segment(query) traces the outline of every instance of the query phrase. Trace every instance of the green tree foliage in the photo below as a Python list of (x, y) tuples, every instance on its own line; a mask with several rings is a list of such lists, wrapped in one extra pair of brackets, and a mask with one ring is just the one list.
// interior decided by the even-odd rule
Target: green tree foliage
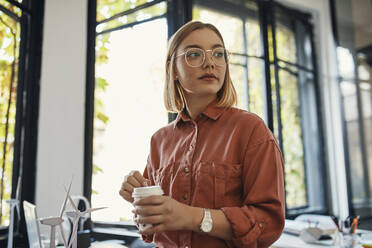
[[(9, 218), (9, 204), (2, 205), (6, 202), (4, 200), (10, 199), (12, 179), (13, 157), (14, 135), (15, 119), (17, 94), (17, 83), (19, 47), (20, 28), (18, 23), (3, 12), (0, 11), (0, 96), (0, 199), (0, 225), (7, 225)], [(7, 8), (14, 13), (19, 14), (19, 10), (8, 3), (1, 1), (0, 4)]]

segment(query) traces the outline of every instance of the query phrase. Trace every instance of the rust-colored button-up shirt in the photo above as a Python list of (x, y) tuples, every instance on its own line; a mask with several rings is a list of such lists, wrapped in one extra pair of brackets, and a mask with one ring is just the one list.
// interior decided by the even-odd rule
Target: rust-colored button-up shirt
[(281, 234), (284, 224), (284, 177), (282, 156), (274, 136), (257, 115), (235, 108), (218, 108), (213, 101), (196, 120), (192, 120), (183, 111), (178, 115), (177, 119), (154, 134), (151, 141), (151, 149), (144, 175), (153, 184), (161, 185), (165, 194), (185, 204), (198, 207), (222, 210), (230, 223), (233, 231), (233, 240), (227, 241), (205, 234), (188, 231), (168, 231), (144, 237), (145, 241), (156, 243), (157, 247), (171, 248), (186, 247), (192, 248), (207, 247), (219, 248), (232, 247), (239, 247), (260, 248), (269, 247)]

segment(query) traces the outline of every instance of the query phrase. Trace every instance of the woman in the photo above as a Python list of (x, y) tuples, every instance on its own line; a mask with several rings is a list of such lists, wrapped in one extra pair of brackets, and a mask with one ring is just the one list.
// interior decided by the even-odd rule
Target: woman
[[(257, 115), (231, 107), (236, 103), (236, 94), (230, 78), (227, 52), (220, 32), (212, 25), (194, 21), (186, 24), (177, 31), (169, 41), (166, 69), (165, 106), (169, 111), (178, 112), (177, 119), (154, 134), (151, 141), (151, 150), (143, 177), (138, 171), (131, 172), (125, 179), (120, 190), (120, 195), (126, 200), (133, 203), (136, 223), (154, 224), (153, 226), (140, 232), (146, 242), (155, 242), (158, 247), (253, 247), (269, 247), (281, 234), (284, 224), (284, 197), (283, 164), (280, 150), (273, 135)], [(131, 196), (133, 188), (148, 185), (160, 185), (165, 192), (164, 196), (153, 196), (134, 202)]]

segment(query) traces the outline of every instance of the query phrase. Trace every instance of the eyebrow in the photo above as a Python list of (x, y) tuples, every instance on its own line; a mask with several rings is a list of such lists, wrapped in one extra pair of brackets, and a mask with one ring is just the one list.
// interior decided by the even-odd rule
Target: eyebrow
[[(185, 50), (189, 48), (198, 48), (202, 49), (202, 47), (198, 45), (194, 44), (190, 45), (189, 45), (182, 49), (183, 50)], [(212, 46), (212, 49), (219, 47), (223, 47), (224, 46), (220, 44), (216, 44)]]

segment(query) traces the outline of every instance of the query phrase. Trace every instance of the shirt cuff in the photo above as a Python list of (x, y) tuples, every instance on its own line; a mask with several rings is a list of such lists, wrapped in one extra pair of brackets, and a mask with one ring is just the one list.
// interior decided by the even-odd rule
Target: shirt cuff
[(266, 224), (265, 220), (258, 220), (254, 217), (249, 209), (245, 206), (241, 208), (239, 207), (226, 207), (221, 209), (224, 213), (231, 225), (233, 234), (232, 241), (236, 247), (257, 247), (258, 240), (263, 231)]

